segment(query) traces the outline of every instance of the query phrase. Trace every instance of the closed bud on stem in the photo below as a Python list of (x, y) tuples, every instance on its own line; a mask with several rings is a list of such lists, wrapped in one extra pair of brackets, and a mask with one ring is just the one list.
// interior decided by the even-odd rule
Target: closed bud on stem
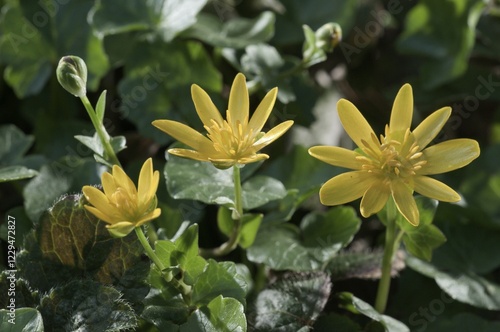
[(327, 23), (319, 28), (315, 33), (316, 37), (316, 47), (321, 49), (326, 52), (332, 52), (335, 46), (341, 41), (342, 35), (342, 31), (340, 26), (336, 23)]
[(87, 67), (84, 61), (80, 57), (74, 56), (65, 56), (60, 59), (56, 72), (57, 78), (62, 87), (70, 93), (78, 97), (82, 97), (86, 95), (87, 71)]

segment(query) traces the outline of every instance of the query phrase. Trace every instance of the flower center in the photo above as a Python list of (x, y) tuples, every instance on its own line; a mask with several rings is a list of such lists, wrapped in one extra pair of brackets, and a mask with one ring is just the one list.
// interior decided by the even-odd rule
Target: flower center
[(223, 121), (222, 126), (221, 126), (213, 119), (211, 127), (204, 126), (208, 133), (208, 136), (213, 143), (215, 150), (225, 155), (229, 159), (234, 159), (236, 160), (244, 156), (256, 153), (251, 147), (255, 141), (255, 136), (253, 131), (249, 130), (238, 121), (237, 121), (235, 126), (231, 126), (227, 121)]
[(110, 199), (110, 203), (116, 206), (117, 209), (122, 213), (123, 219), (129, 221), (134, 222), (132, 221), (138, 220), (138, 218), (142, 213), (142, 211), (139, 211), (137, 204), (137, 196), (128, 192), (123, 187), (118, 187), (116, 191), (111, 195)]
[(379, 140), (372, 134), (372, 140), (371, 144), (362, 139), (363, 146), (359, 148), (363, 151), (355, 158), (363, 163), (362, 169), (371, 172), (383, 175), (391, 179), (398, 178), (406, 179), (415, 175), (418, 170), (428, 162), (422, 159), (423, 154), (420, 149), (412, 133), (407, 129), (404, 133), (390, 133), (387, 125), (385, 131), (385, 136), (381, 135)]

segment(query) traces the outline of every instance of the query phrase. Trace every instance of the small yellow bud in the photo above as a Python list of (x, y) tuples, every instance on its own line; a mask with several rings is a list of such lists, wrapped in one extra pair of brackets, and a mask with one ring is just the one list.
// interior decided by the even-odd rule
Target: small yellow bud
[(342, 35), (342, 31), (340, 26), (336, 23), (327, 23), (322, 26), (315, 32), (316, 40), (316, 47), (326, 52), (332, 52), (335, 46), (341, 41)]
[(62, 87), (70, 93), (78, 97), (82, 97), (86, 95), (87, 72), (87, 68), (85, 63), (80, 57), (74, 56), (65, 56), (60, 59), (56, 72), (56, 75), (58, 80)]

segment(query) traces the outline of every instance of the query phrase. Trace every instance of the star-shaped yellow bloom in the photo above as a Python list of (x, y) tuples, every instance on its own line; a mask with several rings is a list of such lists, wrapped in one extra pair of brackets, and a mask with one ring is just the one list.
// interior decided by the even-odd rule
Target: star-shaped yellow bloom
[(106, 172), (101, 176), (103, 192), (97, 188), (92, 186), (84, 186), (82, 190), (87, 200), (93, 206), (85, 205), (87, 210), (103, 221), (110, 224), (106, 226), (111, 234), (116, 237), (123, 237), (130, 233), (133, 229), (159, 216), (161, 211), (157, 206), (157, 202), (156, 193), (159, 181), (159, 171), (153, 171), (153, 165), (150, 157), (142, 167), (139, 175), (138, 188), (127, 175), (119, 166), (114, 165), (111, 173)]
[(355, 151), (333, 146), (317, 146), (309, 149), (309, 154), (329, 164), (355, 170), (336, 176), (325, 183), (320, 190), (320, 201), (326, 205), (337, 205), (346, 203), (362, 197), (360, 208), (361, 214), (366, 217), (378, 212), (383, 208), (391, 195), (399, 211), (410, 224), (417, 226), (419, 222), (419, 213), (413, 195), (414, 191), (422, 195), (445, 202), (455, 202), (460, 200), (460, 196), (452, 189), (443, 183), (428, 176), (458, 169), (468, 164), (480, 155), (479, 143), (471, 139), (453, 139), (428, 147), (427, 146), (437, 135), (451, 115), (451, 107), (441, 108), (430, 115), (411, 132), (410, 128), (413, 112), (413, 95), (411, 85), (405, 84), (399, 91), (394, 102), (389, 125), (385, 129), (385, 135), (376, 136), (372, 128), (356, 107), (349, 101), (342, 99), (337, 104), (339, 117), (345, 130), (358, 147)]
[(208, 134), (204, 135), (184, 124), (169, 120), (156, 120), (151, 124), (193, 149), (172, 148), (167, 151), (172, 154), (196, 160), (212, 162), (217, 168), (226, 168), (236, 165), (242, 165), (270, 158), (267, 154), (257, 152), (284, 134), (294, 124), (291, 120), (283, 122), (265, 133), (261, 131), (273, 108), (277, 94), (277, 87), (270, 90), (254, 112), (253, 116), (249, 120), (249, 98), (245, 75), (238, 73), (234, 80), (230, 93), (226, 120), (223, 119), (220, 113), (206, 92), (197, 85), (192, 85), (191, 91), (194, 104), (197, 112)]

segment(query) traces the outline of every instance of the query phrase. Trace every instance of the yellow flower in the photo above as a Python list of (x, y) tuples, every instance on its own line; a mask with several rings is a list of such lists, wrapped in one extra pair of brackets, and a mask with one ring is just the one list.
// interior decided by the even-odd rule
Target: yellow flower
[(219, 168), (226, 168), (236, 165), (242, 165), (270, 158), (267, 154), (257, 152), (284, 134), (293, 124), (292, 120), (283, 122), (266, 133), (261, 131), (273, 108), (277, 94), (277, 88), (270, 90), (266, 95), (249, 121), (249, 98), (245, 76), (239, 72), (235, 78), (230, 93), (227, 113), (227, 120), (223, 119), (220, 113), (206, 92), (197, 85), (192, 85), (191, 90), (193, 101), (197, 112), (208, 134), (204, 135), (186, 125), (175, 121), (165, 120), (156, 120), (151, 124), (193, 149), (172, 148), (167, 152), (179, 156), (201, 161), (209, 161)]
[(106, 226), (111, 234), (116, 237), (123, 237), (130, 233), (133, 229), (159, 216), (161, 211), (157, 206), (156, 192), (159, 181), (159, 171), (153, 172), (153, 167), (151, 157), (143, 165), (139, 175), (138, 188), (120, 167), (116, 165), (113, 166), (112, 173), (105, 172), (102, 176), (102, 182), (103, 192), (95, 187), (91, 186), (84, 186), (82, 190), (86, 198), (93, 206), (85, 205), (86, 209), (100, 219), (110, 225)]
[(320, 190), (320, 201), (326, 205), (337, 205), (346, 203), (362, 197), (360, 208), (361, 214), (366, 217), (378, 212), (383, 208), (391, 195), (399, 211), (409, 223), (415, 226), (419, 225), (419, 213), (413, 195), (414, 191), (422, 195), (445, 202), (455, 202), (460, 200), (460, 196), (452, 189), (443, 183), (427, 176), (454, 170), (465, 166), (479, 156), (480, 150), (477, 141), (469, 139), (453, 139), (428, 147), (427, 146), (437, 135), (451, 115), (451, 107), (444, 107), (434, 112), (411, 132), (410, 128), (413, 112), (413, 100), (412, 87), (406, 83), (399, 91), (394, 102), (389, 125), (385, 129), (385, 134), (378, 139), (371, 127), (355, 106), (343, 98), (337, 104), (339, 117), (345, 130), (359, 148), (354, 151), (338, 147), (318, 146), (309, 149), (309, 154), (329, 164), (355, 170), (336, 176), (325, 183)]

